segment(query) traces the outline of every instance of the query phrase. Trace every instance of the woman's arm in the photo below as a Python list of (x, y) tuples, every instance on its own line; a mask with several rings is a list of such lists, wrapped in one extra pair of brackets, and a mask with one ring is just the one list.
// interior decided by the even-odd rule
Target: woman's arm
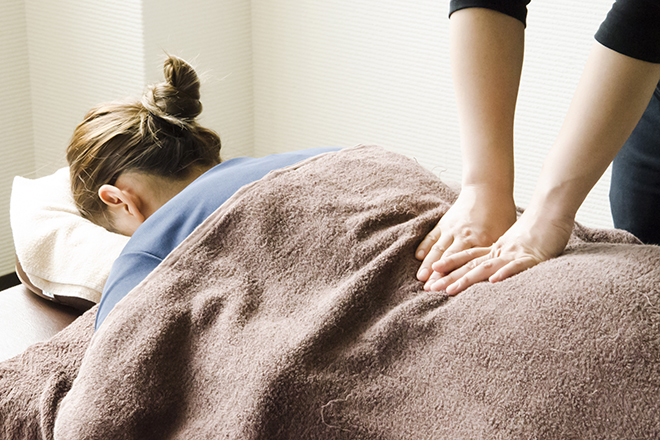
[(588, 193), (609, 165), (640, 119), (660, 78), (660, 64), (643, 61), (620, 54), (597, 43), (592, 50), (558, 138), (546, 159), (530, 205), (521, 217), (493, 246), (460, 253), (444, 258), (433, 265), (434, 270), (446, 275), (431, 286), (433, 290), (446, 289), (448, 293), (455, 294), (475, 283), (488, 279), (493, 282), (502, 280), (561, 253), (569, 238), (576, 213)]
[(524, 26), (521, 21), (499, 12), (481, 8), (467, 8), (452, 13), (450, 48), (452, 72), (457, 102), (463, 163), (462, 191), (456, 203), (417, 248), (416, 257), (423, 261), (417, 276), (422, 281), (430, 280), (431, 265), (442, 257), (476, 246), (489, 246), (512, 225), (516, 218), (513, 196), (513, 122), (523, 57), (524, 37)]

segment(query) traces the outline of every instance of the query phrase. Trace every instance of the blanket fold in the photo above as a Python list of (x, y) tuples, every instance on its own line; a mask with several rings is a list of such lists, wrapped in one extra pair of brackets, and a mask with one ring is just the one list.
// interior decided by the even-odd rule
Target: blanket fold
[[(425, 292), (414, 276), (420, 263), (413, 257), (416, 246), (456, 198), (454, 192), (414, 161), (376, 147), (360, 147), (320, 156), (275, 172), (244, 188), (222, 206), (110, 313), (91, 341), (70, 390), (62, 400), (48, 398), (41, 411), (56, 408), (54, 439), (226, 438), (231, 439), (536, 438), (559, 439), (654, 438), (660, 434), (658, 392), (660, 388), (660, 247), (637, 245), (634, 237), (619, 231), (598, 231), (577, 227), (565, 254), (497, 284), (481, 283), (450, 299), (442, 292)], [(67, 380), (57, 379), (60, 389), (66, 389)]]

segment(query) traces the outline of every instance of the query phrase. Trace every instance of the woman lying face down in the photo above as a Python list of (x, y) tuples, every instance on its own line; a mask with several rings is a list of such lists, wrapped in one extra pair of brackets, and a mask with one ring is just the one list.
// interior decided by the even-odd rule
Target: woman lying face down
[(191, 66), (177, 57), (169, 56), (164, 65), (165, 82), (150, 86), (140, 100), (128, 100), (102, 104), (92, 109), (75, 130), (67, 152), (73, 197), (82, 216), (109, 230), (130, 236), (149, 216), (203, 173), (220, 163), (220, 138), (215, 132), (199, 125), (195, 120), (202, 110), (199, 78)]
[(267, 175), (270, 171), (287, 167), (323, 153), (337, 152), (339, 148), (321, 147), (269, 155), (261, 158), (237, 157), (220, 163), (220, 139), (216, 133), (199, 125), (195, 120), (202, 110), (199, 98), (199, 79), (190, 65), (175, 57), (169, 57), (165, 63), (165, 82), (149, 87), (141, 100), (126, 101), (103, 104), (91, 110), (84, 120), (76, 129), (67, 152), (73, 197), (82, 216), (112, 231), (132, 236), (115, 261), (105, 284), (96, 319), (96, 329), (100, 326), (110, 311), (205, 220), (241, 188)]

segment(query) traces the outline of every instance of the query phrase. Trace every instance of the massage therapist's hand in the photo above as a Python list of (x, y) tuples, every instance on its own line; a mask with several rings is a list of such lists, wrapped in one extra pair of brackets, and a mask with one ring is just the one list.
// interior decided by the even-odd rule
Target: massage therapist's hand
[(439, 279), (441, 274), (432, 273), (432, 264), (441, 259), (470, 248), (488, 246), (494, 243), (516, 220), (515, 204), (512, 197), (493, 192), (491, 187), (464, 186), (456, 202), (440, 220), (436, 227), (427, 235), (417, 249), (416, 257), (423, 261), (417, 275), (418, 280), (426, 282), (425, 288), (429, 288), (431, 283)]
[(493, 246), (469, 249), (444, 258), (432, 265), (434, 270), (445, 275), (429, 286), (431, 290), (446, 290), (447, 294), (454, 295), (481, 281), (498, 282), (521, 272), (539, 263), (557, 256), (564, 250), (570, 236), (574, 223), (572, 218), (553, 219), (541, 212), (526, 211), (520, 218)]

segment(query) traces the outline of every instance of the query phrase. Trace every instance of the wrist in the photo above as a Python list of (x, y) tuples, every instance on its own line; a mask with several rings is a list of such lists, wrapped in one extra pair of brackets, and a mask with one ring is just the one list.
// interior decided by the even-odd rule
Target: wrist
[(475, 161), (469, 162), (465, 166), (462, 178), (462, 186), (466, 188), (472, 188), (477, 191), (492, 195), (497, 194), (513, 197), (514, 185), (514, 171), (512, 161), (494, 159), (485, 163), (479, 163), (482, 161)]
[(506, 182), (467, 182), (463, 181), (461, 188), (461, 194), (470, 195), (477, 200), (489, 201), (496, 201), (500, 203), (514, 204), (513, 189), (513, 185), (510, 185)]
[(559, 187), (544, 189), (535, 191), (529, 206), (525, 211), (529, 211), (529, 215), (539, 218), (543, 218), (552, 222), (558, 222), (564, 224), (573, 223), (578, 209), (581, 203), (572, 200), (573, 195), (568, 189)]

